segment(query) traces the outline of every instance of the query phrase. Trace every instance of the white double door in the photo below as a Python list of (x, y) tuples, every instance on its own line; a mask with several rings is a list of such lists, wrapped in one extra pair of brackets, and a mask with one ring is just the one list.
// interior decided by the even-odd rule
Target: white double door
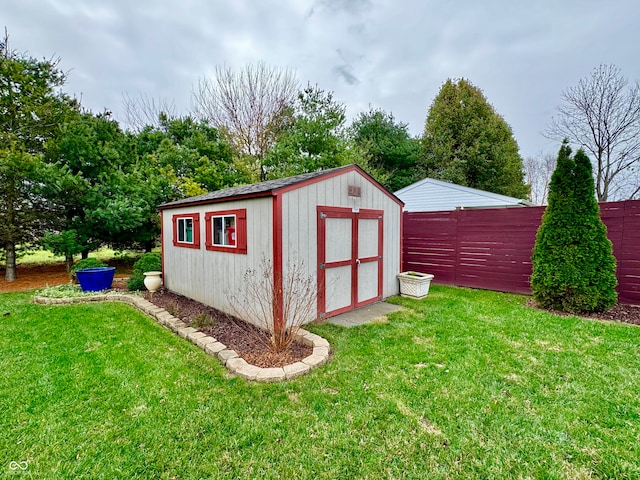
[(382, 298), (383, 261), (383, 210), (353, 209), (337, 207), (318, 207), (318, 276), (319, 284), (318, 313), (321, 318), (336, 315), (370, 303), (376, 302)]

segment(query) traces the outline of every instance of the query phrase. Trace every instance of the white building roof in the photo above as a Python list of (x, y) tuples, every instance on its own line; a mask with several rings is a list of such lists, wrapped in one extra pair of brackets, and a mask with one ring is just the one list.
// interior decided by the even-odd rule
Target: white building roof
[(474, 208), (489, 208), (533, 205), (529, 201), (472, 188), (429, 178), (425, 178), (395, 192), (395, 195), (405, 203), (404, 211), (411, 212), (437, 211)]

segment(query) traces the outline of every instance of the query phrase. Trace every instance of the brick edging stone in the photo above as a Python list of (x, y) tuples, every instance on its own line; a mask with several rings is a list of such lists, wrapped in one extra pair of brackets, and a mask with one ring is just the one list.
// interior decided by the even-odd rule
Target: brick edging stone
[(292, 364), (276, 368), (262, 368), (248, 363), (234, 351), (212, 337), (189, 326), (160, 307), (139, 296), (124, 294), (99, 294), (83, 297), (53, 298), (34, 296), (34, 303), (49, 305), (64, 305), (80, 303), (110, 301), (118, 301), (131, 305), (154, 319), (160, 324), (199, 347), (206, 353), (217, 358), (231, 373), (248, 380), (259, 382), (275, 382), (289, 380), (299, 377), (328, 362), (330, 350), (330, 346), (327, 340), (302, 328), (297, 333), (298, 340), (314, 349), (312, 354), (301, 360)]

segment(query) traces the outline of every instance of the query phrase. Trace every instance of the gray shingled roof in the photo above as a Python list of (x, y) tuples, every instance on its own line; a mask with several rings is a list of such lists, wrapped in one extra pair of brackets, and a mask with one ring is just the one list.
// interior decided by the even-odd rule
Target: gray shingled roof
[(224, 189), (163, 204), (158, 207), (162, 208), (200, 203), (205, 203), (209, 201), (215, 201), (240, 197), (268, 195), (271, 192), (315, 178), (323, 176), (329, 173), (353, 167), (351, 165), (302, 174), (290, 177), (267, 181), (259, 183)]

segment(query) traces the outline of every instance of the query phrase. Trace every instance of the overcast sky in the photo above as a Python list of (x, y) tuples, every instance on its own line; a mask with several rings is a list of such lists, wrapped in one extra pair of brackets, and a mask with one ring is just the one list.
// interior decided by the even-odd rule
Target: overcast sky
[(422, 133), (428, 109), (446, 79), (463, 77), (482, 90), (497, 112), (510, 124), (523, 156), (557, 152), (559, 146), (541, 136), (564, 92), (600, 64), (615, 64), (630, 81), (640, 80), (640, 4), (635, 0), (541, 0), (526, 2), (511, 0), (458, 1), (398, 0), (53, 0), (0, 0), (0, 26), (7, 26), (11, 48), (38, 58), (61, 57), (61, 68), (70, 72), (65, 92), (81, 96), (83, 106), (97, 112), (109, 109), (122, 121), (122, 95), (170, 99), (181, 115), (189, 112), (191, 92), (200, 77), (212, 75), (216, 65), (225, 64), (235, 69), (261, 61), (271, 66), (290, 67), (303, 85), (309, 82), (334, 93), (337, 100), (346, 105), (349, 119), (372, 106), (390, 112), (415, 135)]

